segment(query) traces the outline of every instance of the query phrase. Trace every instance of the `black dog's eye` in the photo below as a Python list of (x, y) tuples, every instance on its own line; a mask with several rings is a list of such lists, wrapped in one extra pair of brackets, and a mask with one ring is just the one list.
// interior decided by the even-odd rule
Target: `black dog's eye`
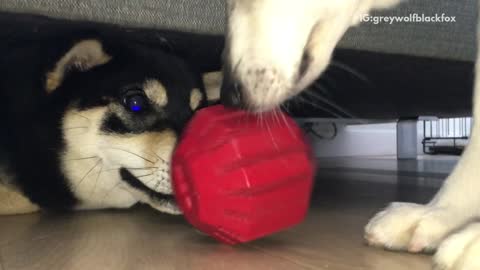
[(133, 112), (139, 112), (143, 111), (147, 108), (148, 104), (148, 101), (145, 95), (140, 91), (130, 91), (124, 96), (123, 101), (123, 103), (125, 107), (129, 110)]

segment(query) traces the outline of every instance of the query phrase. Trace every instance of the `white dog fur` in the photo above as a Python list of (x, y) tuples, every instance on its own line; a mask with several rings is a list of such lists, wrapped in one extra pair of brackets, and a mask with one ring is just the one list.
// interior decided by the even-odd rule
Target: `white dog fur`
[(242, 84), (242, 95), (247, 107), (254, 111), (262, 111), (275, 108), (285, 100), (297, 94), (305, 88), (323, 72), (329, 63), (331, 56), (336, 45), (345, 32), (350, 26), (360, 23), (361, 17), (373, 8), (386, 8), (397, 4), (400, 0), (286, 0), (228, 0), (229, 21), (227, 43), (227, 48), (225, 56), (233, 77)]
[[(272, 109), (310, 84), (328, 65), (334, 48), (348, 27), (359, 22), (359, 18), (373, 8), (389, 8), (400, 1), (392, 0), (229, 0), (229, 33), (227, 43), (226, 59), (234, 76), (242, 86), (243, 96), (251, 110), (260, 111)], [(408, 203), (393, 203), (374, 217), (365, 228), (365, 238), (369, 244), (395, 250), (402, 250), (411, 252), (436, 251), (434, 258), (434, 268), (445, 270), (467, 270), (480, 269), (480, 224), (473, 221), (480, 216), (480, 123), (474, 122), (471, 140), (457, 167), (431, 202), (427, 206)], [(474, 116), (480, 116), (480, 70), (477, 67), (474, 103)], [(310, 63), (302, 70), (305, 61), (305, 55)], [(480, 52), (476, 63), (480, 63)]]

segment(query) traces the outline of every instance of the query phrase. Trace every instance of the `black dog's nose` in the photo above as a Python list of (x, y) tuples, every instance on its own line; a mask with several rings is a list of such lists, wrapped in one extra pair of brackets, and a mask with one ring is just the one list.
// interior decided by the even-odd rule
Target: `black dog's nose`
[(240, 84), (234, 79), (233, 79), (231, 75), (226, 75), (223, 79), (220, 95), (220, 100), (223, 105), (230, 107), (244, 109), (245, 107), (244, 101), (242, 95), (242, 88)]
[(239, 89), (232, 86), (224, 85), (222, 85), (220, 100), (222, 104), (228, 107), (238, 108), (242, 108), (243, 104), (240, 90)]

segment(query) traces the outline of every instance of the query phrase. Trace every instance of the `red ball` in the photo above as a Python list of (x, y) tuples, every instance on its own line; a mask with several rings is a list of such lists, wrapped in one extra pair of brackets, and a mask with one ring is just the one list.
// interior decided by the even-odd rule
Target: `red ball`
[(247, 242), (271, 234), (298, 224), (304, 219), (308, 210), (314, 175), (314, 164), (309, 147), (302, 132), (293, 119), (281, 112), (273, 112), (260, 115), (229, 109), (219, 105), (200, 110), (186, 128), (173, 157), (172, 169), (174, 189), (177, 201), (187, 220), (198, 229), (225, 243), (232, 244)]

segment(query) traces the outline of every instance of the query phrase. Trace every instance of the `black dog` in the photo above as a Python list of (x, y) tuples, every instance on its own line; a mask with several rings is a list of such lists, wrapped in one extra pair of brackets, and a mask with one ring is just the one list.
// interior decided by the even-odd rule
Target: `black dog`
[(0, 62), (0, 100), (4, 103), (0, 108), (0, 121), (2, 125), (0, 136), (0, 205), (0, 212), (7, 213), (31, 212), (40, 208), (65, 209), (127, 208), (139, 202), (146, 203), (159, 210), (171, 213), (179, 213), (173, 201), (169, 170), (171, 154), (181, 130), (196, 110), (205, 103), (205, 95), (200, 78), (180, 57), (119, 37), (108, 36), (88, 31), (83, 31), (43, 38), (32, 43), (20, 42), (7, 44)]

